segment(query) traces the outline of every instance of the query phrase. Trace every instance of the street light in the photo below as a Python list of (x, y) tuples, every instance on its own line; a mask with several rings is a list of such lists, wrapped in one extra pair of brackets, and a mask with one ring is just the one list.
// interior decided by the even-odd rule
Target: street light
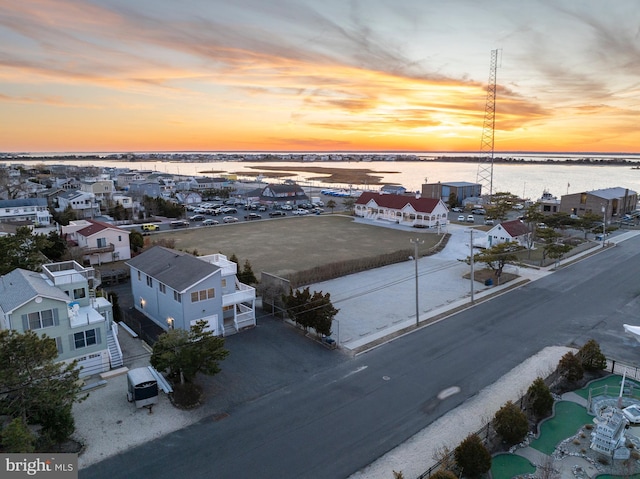
[(606, 220), (606, 207), (604, 204), (602, 207), (603, 219), (603, 223), (602, 242), (602, 246), (604, 249), (605, 245), (605, 241), (606, 227), (605, 228)]
[(469, 228), (470, 238), (470, 287), (471, 299), (471, 303), (474, 303), (474, 262), (473, 239), (473, 234), (474, 230)]
[(410, 242), (414, 245), (415, 251), (414, 257), (415, 267), (415, 298), (416, 320), (416, 326), (420, 325), (419, 324), (419, 300), (418, 277), (418, 246), (425, 242), (419, 238), (414, 239), (416, 240), (410, 239)]

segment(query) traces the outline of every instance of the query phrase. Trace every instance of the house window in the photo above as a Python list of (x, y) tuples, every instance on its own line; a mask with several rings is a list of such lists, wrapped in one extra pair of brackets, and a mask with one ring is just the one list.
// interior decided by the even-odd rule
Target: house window
[(192, 292), (191, 295), (191, 302), (194, 303), (199, 301), (203, 301), (209, 299), (213, 299), (215, 296), (215, 289), (213, 288), (209, 288), (209, 289), (197, 291), (198, 292)]
[(233, 305), (223, 306), (223, 311), (228, 311), (233, 309), (234, 307)]
[(222, 279), (221, 281), (221, 285), (223, 288), (226, 287), (227, 280), (226, 279)]
[(580, 204), (586, 204), (587, 200), (587, 193), (582, 193), (580, 199)]
[(121, 242), (122, 240), (122, 236), (120, 235), (118, 235), (118, 241)]
[(75, 349), (78, 349), (86, 347), (97, 344), (97, 338), (96, 329), (75, 333), (73, 336)]
[(181, 294), (176, 291), (174, 291), (174, 300), (179, 303), (181, 303)]
[(63, 353), (62, 338), (60, 337), (56, 337), (55, 340), (57, 351), (59, 355)]
[(139, 271), (137, 271), (138, 280), (141, 281), (141, 272)]
[(153, 282), (152, 278), (148, 275), (146, 277), (146, 282), (149, 287), (153, 287)]
[(45, 310), (40, 312), (28, 313), (28, 321), (29, 329), (40, 329), (54, 326), (54, 319), (53, 310)]
[(98, 238), (97, 241), (97, 247), (102, 248), (107, 246), (106, 239), (107, 238)]
[(74, 299), (78, 299), (85, 298), (86, 294), (86, 292), (84, 288), (77, 288), (79, 289), (74, 289)]
[(166, 294), (166, 287), (163, 283), (159, 283), (159, 289), (162, 294)]

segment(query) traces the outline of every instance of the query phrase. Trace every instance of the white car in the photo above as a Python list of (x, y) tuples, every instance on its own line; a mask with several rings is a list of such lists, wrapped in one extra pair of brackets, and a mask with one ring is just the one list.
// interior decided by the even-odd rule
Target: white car
[(289, 211), (293, 210), (293, 207), (291, 205), (285, 204), (280, 207), (282, 208), (280, 209)]
[(465, 210), (461, 207), (456, 207), (452, 208), (452, 210), (453, 212), (457, 212), (461, 213)]
[(475, 219), (473, 215), (468, 215), (466, 221), (470, 223), (474, 223), (475, 221)]
[(207, 219), (202, 222), (202, 226), (211, 226), (219, 224), (220, 223), (216, 220), (212, 219)]
[(458, 221), (463, 222), (465, 221), (465, 216), (463, 215), (459, 215), (457, 219)]
[(238, 218), (230, 216), (227, 216), (223, 218), (223, 222), (226, 223), (234, 223), (239, 221)]
[(292, 211), (292, 214), (297, 215), (307, 215), (308, 213), (308, 211), (304, 209), (297, 209)]

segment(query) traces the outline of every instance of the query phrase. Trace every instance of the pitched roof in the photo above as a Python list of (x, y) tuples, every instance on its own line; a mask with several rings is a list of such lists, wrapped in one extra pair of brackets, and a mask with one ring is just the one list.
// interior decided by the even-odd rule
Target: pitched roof
[(269, 189), (276, 193), (299, 192), (305, 193), (303, 189), (300, 185), (296, 184), (269, 184), (261, 190)]
[(379, 206), (393, 209), (400, 210), (409, 204), (418, 212), (431, 213), (440, 202), (440, 199), (426, 198), (417, 198), (414, 196), (408, 196), (387, 194), (383, 194), (368, 192), (363, 192), (354, 204), (366, 204), (373, 199)]
[(0, 277), (0, 309), (6, 313), (10, 312), (36, 297), (41, 296), (68, 302), (70, 300), (69, 296), (52, 284), (50, 280), (45, 279), (40, 273), (18, 268), (5, 275)]
[(517, 220), (508, 221), (504, 222), (499, 225), (511, 236), (515, 238), (529, 233), (529, 229), (526, 224), (521, 221), (516, 219)]
[(78, 234), (85, 237), (89, 237), (106, 229), (118, 230), (129, 234), (130, 231), (125, 230), (114, 225), (90, 219), (84, 220), (92, 224), (77, 231), (77, 235)]
[(207, 278), (221, 268), (184, 252), (173, 250), (160, 246), (155, 246), (125, 263), (179, 292), (183, 292), (192, 286)]

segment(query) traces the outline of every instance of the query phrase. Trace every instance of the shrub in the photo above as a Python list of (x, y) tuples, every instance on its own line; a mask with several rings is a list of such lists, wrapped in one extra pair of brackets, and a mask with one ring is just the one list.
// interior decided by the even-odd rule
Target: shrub
[(431, 479), (457, 479), (457, 478), (456, 474), (451, 471), (442, 469), (440, 469), (433, 474), (431, 475)]
[(502, 438), (506, 442), (510, 445), (520, 443), (527, 435), (529, 428), (527, 417), (512, 401), (508, 401), (504, 406), (497, 411), (494, 417), (494, 427), (496, 431)]
[(9, 453), (33, 453), (35, 450), (35, 443), (36, 439), (25, 424), (21, 418), (15, 418), (6, 426), (1, 435), (1, 440), (4, 452)]
[(572, 352), (567, 352), (561, 359), (558, 365), (558, 372), (562, 377), (571, 382), (577, 381), (583, 378), (584, 372), (581, 362), (577, 356), (577, 355)]
[(455, 448), (454, 454), (457, 466), (462, 470), (465, 476), (470, 477), (477, 477), (489, 471), (491, 467), (491, 455), (480, 439), (476, 434), (471, 434)]
[(594, 371), (606, 369), (607, 365), (605, 356), (601, 351), (598, 343), (594, 339), (590, 339), (587, 343), (584, 344), (577, 354), (582, 366), (585, 371)]
[(529, 407), (537, 417), (543, 417), (547, 416), (551, 413), (554, 401), (551, 392), (549, 388), (541, 377), (538, 377), (531, 385), (527, 391)]

